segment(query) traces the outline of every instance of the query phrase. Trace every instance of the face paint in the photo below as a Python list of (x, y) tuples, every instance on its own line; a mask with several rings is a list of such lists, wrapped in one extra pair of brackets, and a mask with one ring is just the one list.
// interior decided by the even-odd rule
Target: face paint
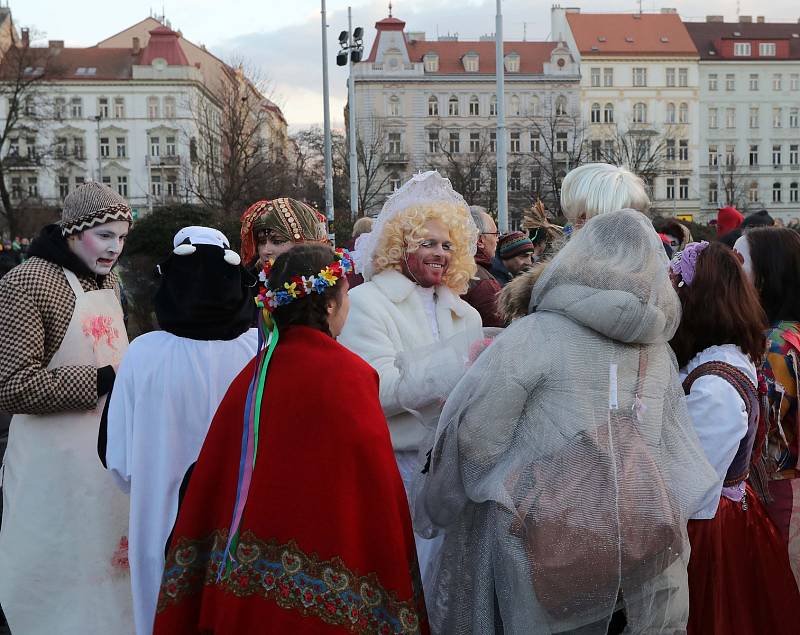
[(450, 263), (453, 248), (450, 238), (449, 230), (445, 224), (438, 220), (430, 220), (423, 225), (425, 238), (415, 251), (407, 253), (403, 266), (403, 273), (422, 287), (427, 288), (441, 285)]
[(749, 245), (746, 235), (742, 235), (734, 244), (734, 251), (739, 256), (744, 270), (752, 282), (754, 278), (753, 267)]
[(68, 247), (92, 272), (98, 275), (107, 275), (115, 264), (122, 252), (129, 229), (129, 223), (125, 221), (113, 221), (90, 228), (79, 233), (68, 237)]

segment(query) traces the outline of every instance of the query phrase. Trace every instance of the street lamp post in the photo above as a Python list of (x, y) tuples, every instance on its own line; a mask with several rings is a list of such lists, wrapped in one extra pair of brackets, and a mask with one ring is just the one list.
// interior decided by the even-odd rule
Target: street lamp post
[(324, 160), (325, 182), (325, 214), (328, 220), (329, 232), (329, 239), (334, 241), (334, 233), (329, 230), (333, 227), (334, 215), (333, 198), (332, 155), (332, 149), (330, 119), (329, 88), (327, 52), (327, 35), (326, 0), (321, 0), (322, 53), (323, 81), (323, 111), (324, 133)]
[(507, 147), (506, 142), (504, 71), (502, 0), (496, 0), (496, 32), (495, 36), (496, 54), (497, 127), (496, 137), (497, 169), (498, 225), (501, 232), (505, 233), (509, 231), (508, 216)]
[(353, 30), (352, 23), (352, 14), (351, 7), (348, 7), (348, 31), (342, 31), (339, 37), (339, 41), (341, 49), (337, 56), (337, 66), (349, 65), (348, 88), (348, 118), (349, 152), (350, 192), (350, 203), (351, 217), (355, 220), (359, 211), (358, 188), (357, 143), (356, 118), (355, 90), (353, 72), (353, 64), (361, 61), (363, 49), (362, 39), (363, 35), (363, 30), (360, 26)]
[(98, 178), (98, 182), (102, 183), (103, 178), (102, 167), (101, 143), (100, 140), (100, 124), (102, 120), (102, 116), (99, 114), (94, 117), (96, 123), (97, 139), (97, 162)]

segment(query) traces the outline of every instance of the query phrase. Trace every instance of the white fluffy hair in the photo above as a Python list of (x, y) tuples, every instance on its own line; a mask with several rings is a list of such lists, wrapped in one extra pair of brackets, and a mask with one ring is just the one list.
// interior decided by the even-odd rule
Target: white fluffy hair
[(591, 163), (579, 167), (569, 172), (564, 178), (561, 189), (561, 207), (564, 215), (570, 223), (579, 225), (597, 215), (626, 208), (646, 213), (650, 204), (643, 180), (628, 169), (604, 163)]

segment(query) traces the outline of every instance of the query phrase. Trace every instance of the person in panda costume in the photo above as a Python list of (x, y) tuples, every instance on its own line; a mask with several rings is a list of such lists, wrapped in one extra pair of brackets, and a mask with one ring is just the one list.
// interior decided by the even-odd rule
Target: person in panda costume
[(173, 253), (156, 268), (161, 280), (155, 299), (156, 316), (162, 330), (144, 334), (133, 341), (121, 363), (105, 420), (106, 439), (101, 428), (98, 452), (122, 489), (130, 493), (129, 555), (136, 631), (138, 635), (151, 634), (164, 564), (165, 547), (176, 519), (184, 477), (198, 456), (213, 417), (230, 384), (254, 356), (257, 348), (257, 330), (251, 328), (254, 280), (242, 265), (239, 255), (230, 249), (229, 240), (216, 229), (195, 226), (183, 228), (175, 235)]

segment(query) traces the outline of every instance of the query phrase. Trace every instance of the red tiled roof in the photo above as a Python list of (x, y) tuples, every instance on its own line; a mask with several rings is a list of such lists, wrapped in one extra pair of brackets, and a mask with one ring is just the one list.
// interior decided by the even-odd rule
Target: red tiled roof
[[(696, 46), (701, 60), (722, 60), (733, 59), (738, 60), (759, 58), (725, 57), (717, 44), (724, 39), (734, 39), (735, 41), (754, 42), (762, 41), (767, 42), (788, 41), (788, 57), (784, 55), (781, 59), (800, 59), (800, 36), (800, 24), (794, 23), (763, 23), (687, 22), (685, 25)], [(775, 60), (774, 56), (766, 59)]]
[[(436, 53), (439, 57), (439, 74), (495, 74), (496, 54), (495, 43), (490, 41), (411, 41), (407, 43), (411, 62), (421, 62), (427, 53)], [(505, 42), (504, 47), (505, 56), (516, 52), (520, 57), (519, 74), (543, 74), (543, 64), (550, 61), (552, 51), (558, 44), (551, 42)], [(471, 52), (477, 53), (479, 57), (479, 69), (477, 73), (465, 71), (461, 57)]]
[[(25, 67), (31, 67), (34, 71), (38, 68), (44, 69), (45, 75), (54, 80), (126, 80), (132, 77), (132, 66), (136, 58), (131, 54), (131, 49), (90, 47), (86, 48), (64, 48), (36, 47), (28, 49), (28, 53), (22, 53), (30, 58), (24, 60)], [(13, 48), (5, 56), (0, 73), (1, 77), (8, 78), (14, 73)]]
[(578, 48), (582, 55), (697, 55), (697, 50), (683, 23), (677, 14), (624, 14), (599, 13), (567, 13), (566, 18), (573, 34)]
[(189, 62), (179, 43), (179, 34), (164, 26), (159, 26), (149, 32), (150, 38), (142, 53), (140, 65), (150, 65), (156, 59), (160, 58), (165, 60), (169, 66), (188, 66)]

